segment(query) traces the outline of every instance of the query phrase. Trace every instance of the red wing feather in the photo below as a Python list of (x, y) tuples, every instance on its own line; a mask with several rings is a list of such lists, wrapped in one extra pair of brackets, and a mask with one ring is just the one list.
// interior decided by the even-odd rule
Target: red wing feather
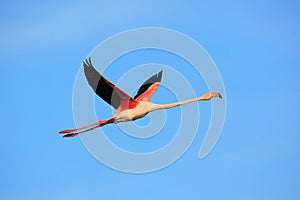
[(136, 100), (141, 101), (149, 101), (152, 96), (157, 90), (160, 84), (160, 82), (156, 82), (149, 86), (149, 88), (137, 98), (136, 99)]
[(139, 89), (135, 97), (134, 98), (139, 101), (149, 101), (152, 96), (157, 90), (157, 89), (160, 84), (160, 83), (162, 76), (162, 71), (158, 72), (160, 73), (154, 75), (144, 82), (142, 86)]

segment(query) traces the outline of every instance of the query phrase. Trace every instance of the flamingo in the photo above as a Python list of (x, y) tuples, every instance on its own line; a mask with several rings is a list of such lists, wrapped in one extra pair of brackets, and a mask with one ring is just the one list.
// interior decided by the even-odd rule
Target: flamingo
[(58, 133), (66, 135), (63, 135), (64, 138), (73, 137), (104, 126), (108, 124), (116, 124), (122, 122), (132, 121), (143, 117), (150, 112), (161, 109), (167, 109), (186, 104), (199, 101), (209, 100), (215, 97), (222, 98), (221, 94), (217, 92), (209, 92), (199, 97), (186, 100), (178, 102), (167, 104), (155, 104), (149, 101), (150, 99), (157, 90), (160, 84), (163, 72), (161, 71), (151, 77), (142, 84), (137, 93), (133, 98), (125, 92), (115, 85), (108, 80), (98, 72), (93, 66), (90, 57), (83, 62), (85, 76), (89, 84), (96, 94), (106, 102), (116, 109), (113, 117), (108, 119), (98, 121), (89, 125), (74, 129), (63, 130)]

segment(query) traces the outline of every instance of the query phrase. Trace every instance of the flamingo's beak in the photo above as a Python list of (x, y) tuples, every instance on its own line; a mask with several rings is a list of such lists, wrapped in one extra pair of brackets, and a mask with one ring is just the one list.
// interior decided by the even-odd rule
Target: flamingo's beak
[(222, 99), (222, 95), (220, 93), (216, 92), (212, 92), (210, 93), (211, 97), (220, 97), (218, 98)]
[(219, 93), (218, 92), (218, 96), (221, 100), (222, 99), (222, 95)]

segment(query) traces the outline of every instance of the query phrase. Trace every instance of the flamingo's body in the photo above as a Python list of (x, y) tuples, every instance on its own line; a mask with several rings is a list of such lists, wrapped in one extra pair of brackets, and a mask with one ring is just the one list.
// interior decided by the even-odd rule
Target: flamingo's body
[(109, 81), (96, 71), (91, 62), (91, 58), (85, 60), (83, 63), (85, 75), (89, 84), (95, 92), (101, 98), (116, 109), (114, 116), (112, 118), (105, 120), (100, 120), (97, 122), (80, 128), (69, 130), (65, 130), (58, 132), (66, 135), (62, 137), (73, 137), (83, 133), (87, 132), (96, 128), (101, 127), (107, 124), (114, 123), (114, 124), (122, 122), (131, 121), (141, 118), (148, 114), (149, 112), (160, 109), (165, 109), (170, 108), (189, 103), (197, 101), (205, 100), (209, 100), (214, 97), (223, 98), (220, 94), (216, 92), (211, 92), (207, 93), (200, 97), (187, 100), (179, 102), (168, 104), (155, 104), (148, 101), (157, 90), (160, 84), (162, 76), (162, 71), (145, 81), (138, 91), (134, 98), (133, 98)]

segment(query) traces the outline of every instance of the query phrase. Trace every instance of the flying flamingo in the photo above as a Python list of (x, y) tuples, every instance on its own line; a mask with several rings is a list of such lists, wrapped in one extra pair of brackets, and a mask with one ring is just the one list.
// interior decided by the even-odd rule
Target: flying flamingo
[(156, 104), (149, 102), (150, 98), (157, 90), (161, 80), (162, 76), (162, 71), (154, 75), (144, 82), (142, 86), (139, 89), (137, 93), (133, 98), (129, 95), (116, 86), (96, 71), (91, 62), (91, 57), (83, 62), (85, 76), (89, 84), (97, 95), (103, 99), (106, 102), (116, 109), (115, 113), (113, 117), (105, 120), (100, 120), (96, 122), (89, 125), (74, 129), (69, 130), (65, 130), (58, 132), (61, 134), (66, 134), (62, 137), (73, 137), (103, 126), (112, 123), (116, 124), (121, 122), (132, 121), (143, 117), (150, 112), (155, 110), (172, 108), (174, 107), (193, 102), (205, 100), (209, 100), (215, 97), (223, 98), (218, 92), (210, 92), (205, 94), (200, 97), (195, 98), (173, 103), (167, 104)]

